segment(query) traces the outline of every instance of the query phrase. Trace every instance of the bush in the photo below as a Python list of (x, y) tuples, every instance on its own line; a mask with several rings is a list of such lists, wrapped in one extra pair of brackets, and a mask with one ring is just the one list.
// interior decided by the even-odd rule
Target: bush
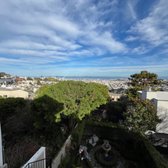
[(158, 117), (157, 116), (156, 108), (154, 106), (150, 101), (146, 100), (135, 99), (137, 100), (131, 103), (133, 104), (127, 107), (129, 108), (127, 110), (124, 114), (125, 118), (125, 122), (124, 123), (126, 127), (133, 131), (138, 132), (142, 134), (144, 134), (145, 131), (150, 130), (155, 130), (156, 126), (156, 125), (159, 121)]
[(6, 156), (5, 158), (8, 165), (8, 168), (16, 168), (20, 167), (26, 163), (34, 154), (39, 148), (39, 147), (36, 142), (33, 141), (27, 137), (23, 139), (19, 139), (21, 140), (17, 142), (16, 141), (14, 145), (12, 144), (6, 148), (5, 149), (5, 156)]
[(83, 133), (84, 131), (85, 125), (85, 121), (84, 120), (80, 122), (80, 124), (79, 122), (77, 126), (72, 133), (72, 143), (75, 143), (76, 145), (80, 145), (82, 138)]

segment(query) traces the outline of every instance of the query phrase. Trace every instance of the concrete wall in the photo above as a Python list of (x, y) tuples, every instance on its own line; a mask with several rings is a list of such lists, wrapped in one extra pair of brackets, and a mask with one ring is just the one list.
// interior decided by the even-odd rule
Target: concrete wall
[(161, 120), (165, 118), (165, 116), (168, 116), (168, 101), (166, 100), (161, 100), (153, 99), (152, 102), (156, 107), (157, 109), (157, 114), (158, 116)]
[(148, 99), (150, 100), (154, 98), (160, 100), (168, 100), (168, 92), (166, 91), (142, 91), (141, 96), (141, 97), (143, 100)]
[(142, 91), (142, 93), (141, 97), (143, 100), (148, 99), (150, 100), (154, 98), (157, 98), (157, 92), (156, 92)]
[(161, 118), (161, 123), (157, 124), (156, 131), (160, 133), (164, 133), (168, 134), (168, 101), (158, 100), (157, 101), (157, 114), (159, 118), (160, 120)]
[(8, 168), (7, 164), (5, 164), (1, 167), (0, 165), (0, 168)]
[(13, 98), (19, 97), (27, 99), (29, 97), (29, 93), (25, 91), (21, 90), (0, 90), (0, 96), (7, 98), (8, 97), (15, 97)]
[(166, 102), (164, 102), (158, 101), (157, 114), (159, 118), (160, 120), (161, 118), (161, 122), (157, 124), (156, 128), (156, 132), (163, 133), (164, 133), (168, 134), (168, 108), (164, 108), (163, 106), (164, 106)]
[(143, 100), (147, 99), (152, 100), (152, 103), (158, 108), (163, 108), (168, 109), (168, 92), (154, 92), (142, 91), (141, 97)]
[(71, 142), (71, 135), (70, 135), (65, 142), (58, 154), (55, 158), (52, 163), (52, 168), (58, 168), (58, 167), (60, 164), (62, 159), (65, 157), (66, 153), (66, 147), (69, 146), (70, 146)]
[(166, 109), (168, 109), (168, 100), (158, 100), (158, 107), (162, 107)]
[(143, 100), (147, 99), (151, 100), (152, 103), (156, 106), (157, 110), (157, 115), (161, 121), (161, 122), (157, 124), (156, 129), (156, 131), (160, 133), (164, 133), (168, 134), (168, 92), (158, 91), (159, 92), (146, 91), (142, 91), (141, 97)]

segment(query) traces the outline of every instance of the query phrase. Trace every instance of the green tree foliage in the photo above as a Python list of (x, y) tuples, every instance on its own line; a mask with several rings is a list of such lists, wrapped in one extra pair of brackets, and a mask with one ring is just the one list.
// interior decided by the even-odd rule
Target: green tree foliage
[(125, 120), (125, 125), (130, 129), (136, 132), (138, 132), (144, 134), (145, 131), (150, 130), (155, 130), (156, 126), (156, 125), (158, 122), (159, 121), (156, 114), (157, 113), (156, 109), (152, 103), (148, 100), (144, 100), (136, 99), (136, 101), (132, 102), (127, 108), (127, 110), (125, 114), (124, 112)]
[(4, 78), (2, 77), (6, 76), (10, 77), (10, 75), (4, 72), (0, 72), (0, 78)]
[(0, 98), (0, 121), (3, 123), (11, 116), (16, 114), (17, 111), (21, 111), (21, 109), (25, 107), (26, 101), (22, 98), (9, 98), (3, 99), (5, 98)]
[(31, 77), (27, 77), (27, 80), (33, 80), (33, 78)]
[(63, 106), (63, 104), (59, 103), (55, 100), (45, 95), (36, 99), (32, 102), (32, 109), (34, 121), (34, 124), (37, 129), (45, 129), (49, 127), (53, 124), (55, 123), (55, 113), (56, 113), (62, 110)]
[(128, 95), (131, 96), (135, 97), (136, 95), (137, 97), (137, 92), (138, 90), (142, 90), (147, 88), (149, 87), (153, 87), (157, 85), (162, 81), (158, 80), (158, 78), (157, 74), (148, 72), (149, 71), (141, 71), (140, 73), (134, 74), (130, 76), (129, 81), (130, 81), (129, 83), (131, 87), (128, 91)]
[[(2, 123), (2, 127), (4, 134), (6, 142), (14, 142), (22, 137), (29, 132), (31, 132), (33, 127), (33, 124), (30, 112), (30, 101), (22, 99), (23, 98), (2, 98), (4, 99), (0, 99), (0, 122)], [(13, 135), (17, 135), (18, 136), (13, 136)]]
[(148, 100), (141, 100), (138, 94), (138, 91), (141, 90), (151, 87), (157, 86), (160, 82), (160, 80), (158, 80), (158, 78), (157, 74), (148, 72), (146, 71), (141, 71), (140, 73), (131, 75), (130, 79), (129, 77), (131, 87), (127, 92), (127, 110), (125, 114), (125, 125), (127, 125), (127, 127), (132, 129), (134, 131), (139, 132), (143, 134), (146, 130), (154, 130), (156, 127), (156, 125), (159, 121), (157, 115), (156, 107)]
[(39, 80), (37, 80), (37, 85), (42, 85), (41, 81)]
[(86, 115), (90, 114), (92, 110), (94, 110), (101, 105), (107, 103), (109, 97), (108, 94), (108, 90), (106, 86), (100, 84), (92, 83), (87, 83), (79, 81), (63, 81), (53, 85), (44, 86), (38, 90), (37, 95), (37, 97), (40, 97), (46, 95), (52, 98), (58, 102), (63, 104), (63, 108), (60, 112), (56, 112), (55, 117), (56, 115), (56, 121), (60, 121), (62, 113), (67, 116), (71, 116), (78, 119), (82, 120), (85, 116)]
[(113, 122), (116, 123), (117, 123), (121, 120), (123, 120), (123, 114), (126, 110), (126, 104), (125, 106), (124, 102), (120, 101), (116, 102), (109, 102), (106, 106), (107, 114), (107, 118), (108, 120)]
[(56, 82), (60, 81), (58, 79), (51, 77), (47, 77), (43, 79), (45, 80), (44, 81)]

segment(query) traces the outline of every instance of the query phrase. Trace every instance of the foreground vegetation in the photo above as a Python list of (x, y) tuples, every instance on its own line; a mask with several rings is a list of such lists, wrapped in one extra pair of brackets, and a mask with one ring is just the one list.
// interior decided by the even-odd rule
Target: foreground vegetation
[[(6, 162), (8, 162), (8, 167), (17, 168), (27, 161), (37, 149), (38, 147), (43, 146), (47, 147), (51, 157), (53, 158), (59, 150), (62, 145), (69, 134), (74, 127), (71, 123), (75, 123), (80, 120), (86, 115), (90, 114), (92, 110), (94, 110), (102, 104), (105, 104), (108, 100), (108, 91), (106, 87), (102, 85), (93, 83), (87, 84), (83, 82), (78, 82), (68, 81), (66, 82), (61, 82), (55, 85), (47, 86), (43, 87), (38, 91), (37, 96), (33, 101), (25, 100), (21, 98), (12, 98), (0, 99), (0, 120), (2, 123), (2, 129), (4, 137), (6, 156)], [(28, 147), (31, 150), (24, 150)]]
[[(104, 135), (113, 137), (121, 133), (117, 133), (123, 130), (119, 127), (124, 127), (125, 133), (121, 134), (124, 138), (123, 140), (117, 139), (127, 146), (124, 141), (129, 139), (126, 138), (132, 136), (139, 134), (144, 136), (144, 132), (148, 130), (155, 130), (158, 120), (155, 107), (148, 101), (140, 99), (137, 93), (138, 88), (142, 89), (157, 83), (157, 76), (149, 73), (145, 71), (131, 76), (130, 81), (131, 88), (127, 92), (127, 94), (122, 97), (119, 102), (113, 102), (109, 101), (108, 90), (106, 86), (94, 83), (89, 83), (70, 81), (63, 81), (56, 84), (43, 86), (37, 92), (35, 99), (31, 101), (18, 98), (8, 98), (6, 99), (0, 98), (0, 120), (2, 124), (3, 138), (5, 143), (6, 159), (9, 168), (17, 168), (27, 161), (36, 150), (41, 146), (46, 146), (50, 157), (53, 158), (57, 153), (69, 134), (73, 133), (73, 151), (75, 156), (82, 139), (84, 130), (92, 130), (91, 127), (85, 129), (85, 119), (90, 126), (89, 119), (92, 124), (94, 119), (94, 125), (92, 125), (96, 129), (101, 126), (101, 131), (98, 133), (100, 137)], [(165, 167), (165, 165), (160, 163), (163, 159), (159, 155), (144, 138), (140, 138), (143, 145), (139, 144), (139, 136), (138, 139), (131, 138), (131, 144), (138, 141), (135, 145), (139, 150), (138, 145), (142, 146), (143, 150), (141, 154), (147, 151), (148, 153), (148, 157), (152, 158), (153, 165)], [(129, 148), (123, 147), (123, 153), (124, 150), (128, 153)], [(111, 131), (113, 127), (118, 128), (116, 132)], [(136, 133), (131, 134), (127, 131), (136, 132)], [(141, 88), (138, 83), (143, 83)], [(78, 124), (78, 126), (74, 131), (74, 127)], [(150, 148), (154, 152), (150, 153)], [(138, 153), (136, 157), (141, 157)], [(71, 163), (76, 160), (71, 159)], [(95, 124), (101, 125), (96, 127)], [(131, 153), (129, 157), (133, 157)], [(159, 161), (155, 161), (157, 157)], [(149, 158), (143, 158), (151, 160)], [(26, 150), (28, 148), (31, 150)]]
[(127, 109), (125, 113), (124, 114), (125, 121), (124, 122), (127, 127), (133, 131), (137, 132), (141, 134), (144, 134), (146, 130), (151, 130), (155, 131), (156, 126), (159, 121), (158, 117), (157, 116), (157, 111), (155, 106), (148, 100), (143, 100), (141, 99), (139, 94), (138, 91), (141, 91), (145, 89), (149, 89), (150, 88), (155, 90), (157, 85), (161, 83), (161, 80), (159, 80), (157, 74), (148, 72), (149, 71), (142, 71), (139, 73), (131, 75), (131, 77), (129, 79), (130, 88), (127, 91)]
[[(60, 123), (56, 124), (55, 122), (51, 123), (47, 118), (45, 120), (44, 116), (37, 116), (37, 112), (36, 114), (34, 106), (34, 101), (25, 100), (20, 98), (7, 98), (5, 99), (0, 99), (0, 120), (2, 124), (3, 141), (5, 154), (5, 162), (7, 162), (9, 168), (17, 168), (27, 162), (33, 154), (37, 151), (40, 146), (47, 146), (47, 151), (48, 157), (53, 158), (59, 150), (63, 143), (66, 139), (70, 132), (62, 133)], [(44, 124), (37, 128), (36, 124), (40, 120)]]
[(118, 159), (122, 159), (126, 167), (149, 168), (149, 167), (154, 168), (166, 168), (168, 167), (168, 163), (163, 157), (150, 143), (147, 139), (140, 135), (139, 134), (128, 131), (125, 129), (116, 125), (117, 124), (109, 124), (102, 122), (96, 122), (89, 120), (85, 120), (78, 125), (78, 128), (75, 129), (72, 135), (72, 144), (73, 148), (71, 148), (69, 152), (65, 158), (60, 166), (60, 168), (66, 168), (69, 164), (70, 166), (69, 167), (75, 168), (79, 167), (86, 168), (92, 168), (94, 167), (90, 161), (86, 159), (85, 160), (81, 160), (79, 153), (78, 155), (78, 150), (80, 145), (84, 145), (87, 146), (89, 154), (96, 146), (94, 147), (87, 143), (89, 138), (94, 134), (95, 134), (99, 137), (99, 141), (97, 144), (98, 146), (102, 144), (104, 139), (109, 140), (112, 147), (116, 152), (113, 157), (114, 159), (116, 155), (118, 155)]
[(103, 85), (95, 83), (90, 83), (71, 81), (64, 81), (58, 83), (54, 85), (50, 85), (46, 86), (43, 87), (38, 90), (37, 95), (38, 98), (45, 95), (49, 97), (58, 102), (63, 104), (63, 109), (55, 112), (56, 121), (60, 121), (61, 117), (61, 114), (64, 114), (66, 116), (71, 116), (77, 119), (82, 120), (85, 116), (90, 114), (90, 113), (101, 105), (107, 103), (109, 96), (107, 87)]

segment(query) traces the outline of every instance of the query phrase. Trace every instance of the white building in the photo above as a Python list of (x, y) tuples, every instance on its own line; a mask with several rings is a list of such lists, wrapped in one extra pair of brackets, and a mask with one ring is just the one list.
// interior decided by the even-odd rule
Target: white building
[(143, 100), (147, 99), (151, 100), (152, 103), (156, 106), (157, 110), (157, 114), (159, 118), (160, 120), (161, 118), (161, 123), (157, 124), (156, 131), (160, 133), (164, 133), (168, 134), (168, 92), (162, 91), (141, 91), (143, 92), (139, 92), (141, 93), (141, 97)]
[(122, 95), (122, 94), (109, 93), (109, 95), (112, 101), (119, 101)]
[(0, 88), (0, 96), (6, 98), (11, 97), (15, 98), (18, 97), (26, 99), (29, 98), (29, 93), (26, 91), (18, 89), (10, 89)]

